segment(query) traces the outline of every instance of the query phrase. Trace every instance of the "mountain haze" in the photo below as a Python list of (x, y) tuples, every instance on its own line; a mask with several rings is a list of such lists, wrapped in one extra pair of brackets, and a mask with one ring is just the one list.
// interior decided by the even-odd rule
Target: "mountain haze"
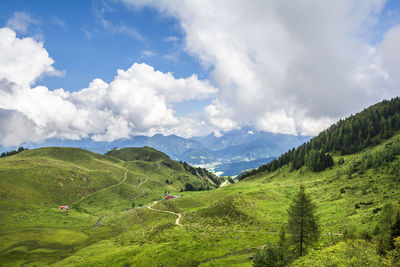
[(248, 127), (242, 129), (229, 131), (218, 137), (213, 133), (206, 136), (188, 138), (184, 138), (174, 135), (170, 135), (166, 136), (159, 134), (150, 137), (144, 136), (135, 136), (129, 139), (110, 142), (95, 142), (89, 139), (77, 140), (65, 140), (51, 139), (42, 144), (24, 144), (22, 145), (31, 148), (47, 146), (72, 147), (77, 147), (99, 153), (103, 154), (116, 147), (120, 148), (129, 147), (138, 147), (149, 146), (165, 153), (173, 159), (208, 168), (218, 174), (223, 175), (234, 176), (245, 170), (254, 168), (261, 164), (269, 162), (289, 149), (297, 146), (310, 139), (308, 136), (298, 136), (255, 131)]

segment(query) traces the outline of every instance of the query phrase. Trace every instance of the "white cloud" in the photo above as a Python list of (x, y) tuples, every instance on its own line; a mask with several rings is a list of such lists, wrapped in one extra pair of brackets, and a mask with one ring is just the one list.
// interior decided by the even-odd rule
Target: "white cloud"
[(142, 50), (141, 53), (142, 57), (152, 57), (156, 55), (155, 52), (148, 50)]
[[(125, 24), (116, 24), (111, 21), (106, 19), (105, 16), (106, 11), (110, 11), (111, 10), (109, 6), (105, 7), (107, 8), (96, 8), (94, 9), (96, 18), (97, 20), (102, 26), (105, 29), (112, 32), (114, 34), (122, 34), (128, 36), (129, 36), (140, 41), (145, 41), (145, 37), (138, 32), (135, 28), (128, 26)], [(91, 35), (88, 35), (88, 31), (84, 30), (87, 35), (89, 39)], [(101, 4), (105, 5), (105, 1)]]
[(22, 34), (26, 34), (30, 25), (34, 24), (38, 24), (38, 21), (34, 20), (31, 16), (23, 12), (14, 12), (13, 16), (7, 21), (6, 26), (7, 27), (12, 29), (17, 32)]
[(398, 75), (397, 52), (399, 33), (397, 28), (389, 30), (382, 43), (372, 47), (369, 41), (373, 35), (375, 27), (384, 4), (384, 0), (352, 1), (344, 0), (329, 2), (316, 0), (308, 1), (246, 1), (242, 0), (226, 1), (141, 1), (121, 0), (129, 6), (139, 7), (152, 6), (165, 15), (177, 18), (185, 34), (184, 45), (187, 52), (200, 60), (204, 67), (211, 69), (210, 77), (220, 89), (215, 103), (205, 109), (205, 113), (212, 124), (223, 129), (239, 125), (251, 124), (259, 129), (287, 133), (316, 134), (336, 119), (358, 111), (380, 100), (398, 95), (400, 89), (395, 87)]
[(0, 145), (6, 146), (18, 144), (25, 142), (41, 141), (41, 137), (39, 133), (35, 129), (35, 123), (22, 113), (18, 111), (9, 109), (4, 109), (0, 108)]
[(42, 75), (49, 75), (62, 76), (63, 72), (58, 71), (52, 67), (54, 60), (50, 58), (47, 51), (43, 47), (43, 43), (35, 41), (31, 38), (16, 38), (16, 33), (12, 30), (8, 28), (1, 28), (0, 31), (0, 78), (6, 78), (10, 81), (20, 84), (32, 84)]
[[(178, 118), (174, 116), (174, 111), (171, 107), (173, 103), (194, 99), (207, 98), (216, 94), (217, 90), (206, 80), (201, 82), (195, 74), (187, 78), (176, 79), (172, 73), (164, 73), (155, 70), (150, 65), (136, 63), (126, 70), (118, 70), (112, 82), (107, 83), (99, 79), (94, 79), (87, 88), (74, 92), (69, 92), (62, 89), (50, 90), (43, 86), (32, 86), (41, 75), (54, 72), (53, 61), (43, 47), (42, 43), (37, 42), (30, 38), (18, 39), (12, 30), (6, 28), (0, 30), (0, 119), (2, 123), (0, 128), (0, 144), (4, 146), (16, 145), (21, 142), (43, 140), (55, 137), (65, 139), (72, 139), (91, 138), (97, 141), (111, 141), (122, 138), (127, 138), (133, 134), (170, 133), (179, 133), (185, 135), (200, 131), (197, 128), (198, 122), (193, 119)], [(3, 125), (15, 125), (14, 129), (19, 132), (13, 136), (14, 130), (5, 130)]]
[(175, 36), (169, 36), (165, 38), (162, 40), (165, 42), (175, 42), (179, 40), (179, 38)]
[(381, 69), (387, 72), (386, 74), (389, 81), (388, 81), (392, 86), (397, 87), (398, 92), (400, 92), (400, 55), (399, 51), (400, 43), (400, 25), (391, 29), (386, 33), (382, 42), (379, 46), (378, 49), (381, 54), (382, 65)]

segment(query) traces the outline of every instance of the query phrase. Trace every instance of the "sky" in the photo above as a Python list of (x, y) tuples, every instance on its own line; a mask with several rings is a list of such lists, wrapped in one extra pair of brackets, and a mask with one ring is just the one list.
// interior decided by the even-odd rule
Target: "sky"
[(346, 0), (330, 1), (308, 0), (265, 0), (261, 1), (229, 0), (198, 1), (182, 0), (171, 1), (133, 0), (88, 1), (68, 0), (53, 1), (47, 0), (1, 0), (0, 5), (0, 146), (9, 147), (28, 142), (42, 142), (51, 138), (78, 140), (84, 138), (109, 142), (137, 135), (172, 134), (188, 137), (213, 133), (220, 135), (227, 131), (247, 126), (259, 131), (301, 135), (315, 135), (339, 119), (348, 116), (384, 99), (389, 99), (400, 95), (400, 1), (368, 0)]

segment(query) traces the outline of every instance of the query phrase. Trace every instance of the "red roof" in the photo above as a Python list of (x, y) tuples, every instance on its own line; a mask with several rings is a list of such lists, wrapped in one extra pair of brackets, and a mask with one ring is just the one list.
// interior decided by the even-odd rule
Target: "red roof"
[(170, 195), (169, 195), (165, 197), (166, 200), (174, 198), (174, 196)]

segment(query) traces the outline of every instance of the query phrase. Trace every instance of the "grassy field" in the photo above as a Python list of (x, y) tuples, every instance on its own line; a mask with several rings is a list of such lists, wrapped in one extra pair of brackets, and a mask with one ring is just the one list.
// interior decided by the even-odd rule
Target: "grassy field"
[[(311, 172), (304, 167), (291, 173), (287, 167), (272, 173), (263, 173), (243, 180), (235, 184), (214, 190), (197, 192), (182, 192), (180, 198), (166, 201), (161, 199), (165, 190), (176, 194), (188, 179), (196, 183), (195, 177), (180, 169), (167, 167), (162, 158), (153, 158), (153, 162), (141, 157), (126, 161), (83, 151), (78, 153), (90, 153), (92, 159), (80, 161), (78, 156), (67, 157), (59, 156), (41, 156), (42, 150), (27, 151), (12, 157), (0, 159), (1, 195), (1, 232), (1, 249), (0, 260), (3, 265), (9, 266), (28, 263), (24, 265), (51, 264), (57, 266), (176, 266), (251, 266), (250, 257), (267, 242), (277, 242), (279, 229), (287, 222), (287, 208), (299, 185), (303, 184), (317, 205), (322, 233), (319, 248), (323, 249), (341, 241), (343, 229), (357, 229), (357, 233), (372, 232), (381, 208), (388, 202), (397, 203), (400, 198), (400, 184), (386, 171), (390, 166), (358, 172), (349, 175), (348, 170), (367, 153), (372, 154), (384, 150), (389, 143), (400, 143), (400, 136), (396, 136), (381, 145), (367, 149), (357, 154), (345, 156), (334, 156), (335, 166), (320, 173)], [(84, 197), (86, 192), (96, 192), (73, 206), (72, 210), (67, 213), (56, 211), (57, 204), (68, 204)], [(154, 208), (182, 214), (181, 226), (174, 224), (177, 216), (148, 209), (147, 205), (158, 200)], [(127, 172), (126, 181), (118, 186), (102, 190), (121, 181)], [(339, 243), (335, 249), (341, 251), (346, 245)], [(173, 180), (173, 184), (165, 184), (165, 177)], [(47, 180), (49, 189), (39, 184)], [(137, 203), (136, 208), (129, 209), (132, 202)], [(338, 165), (339, 158), (344, 158), (344, 164)], [(109, 173), (111, 179), (105, 179), (105, 173)], [(71, 187), (67, 192), (63, 192), (67, 185)], [(399, 163), (398, 159), (388, 165)], [(72, 183), (69, 177), (76, 177)]]
[[(133, 203), (137, 206), (161, 199), (165, 192), (176, 192), (183, 188), (186, 182), (202, 184), (204, 181), (188, 172), (178, 163), (171, 160), (163, 154), (154, 152), (152, 158), (127, 161), (74, 148), (44, 148), (40, 149), (24, 151), (16, 155), (0, 159), (0, 231), (1, 235), (0, 250), (0, 265), (11, 266), (23, 264), (52, 264), (61, 259), (72, 255), (83, 248), (117, 236), (126, 229), (116, 223), (107, 223), (115, 215), (130, 209)], [(58, 205), (68, 205), (72, 208), (67, 212), (57, 210)], [(168, 179), (169, 183), (164, 182)]]

